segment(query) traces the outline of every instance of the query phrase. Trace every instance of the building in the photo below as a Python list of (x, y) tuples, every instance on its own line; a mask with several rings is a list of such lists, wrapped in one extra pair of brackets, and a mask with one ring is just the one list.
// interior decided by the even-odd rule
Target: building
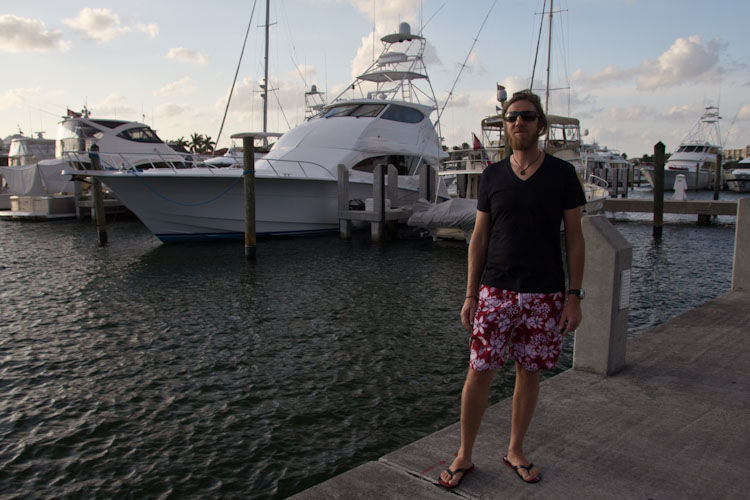
[(735, 149), (723, 149), (723, 161), (728, 162), (726, 161), (741, 160), (750, 157), (750, 145), (743, 148)]

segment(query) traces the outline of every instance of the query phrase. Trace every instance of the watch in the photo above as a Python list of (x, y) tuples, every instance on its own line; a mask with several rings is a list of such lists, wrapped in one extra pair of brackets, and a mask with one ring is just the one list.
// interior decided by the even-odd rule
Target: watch
[(584, 289), (571, 289), (567, 290), (567, 295), (574, 295), (578, 296), (580, 300), (584, 300), (585, 294)]

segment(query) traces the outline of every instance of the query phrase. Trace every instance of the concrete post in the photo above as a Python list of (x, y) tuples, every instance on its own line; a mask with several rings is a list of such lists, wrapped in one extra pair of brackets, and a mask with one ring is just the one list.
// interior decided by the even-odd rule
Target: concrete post
[(737, 211), (735, 241), (731, 290), (750, 292), (750, 199), (742, 198), (738, 200)]
[(601, 215), (583, 217), (582, 224), (586, 247), (586, 259), (583, 285), (586, 295), (582, 303), (583, 321), (575, 333), (573, 368), (606, 376), (614, 374), (624, 367), (626, 358), (627, 325), (629, 306), (632, 258), (632, 247), (605, 217)]

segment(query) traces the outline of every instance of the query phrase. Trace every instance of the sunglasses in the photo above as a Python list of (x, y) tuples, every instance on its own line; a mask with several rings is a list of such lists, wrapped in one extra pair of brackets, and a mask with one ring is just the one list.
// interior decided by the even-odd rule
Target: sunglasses
[(524, 122), (531, 122), (539, 118), (538, 112), (533, 111), (513, 111), (506, 113), (504, 120), (508, 122), (514, 123), (519, 116)]

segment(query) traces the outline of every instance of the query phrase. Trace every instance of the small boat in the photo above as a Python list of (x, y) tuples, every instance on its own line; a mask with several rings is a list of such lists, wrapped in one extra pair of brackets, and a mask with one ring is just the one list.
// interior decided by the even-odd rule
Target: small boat
[(750, 156), (738, 162), (736, 167), (726, 174), (725, 181), (726, 179), (727, 188), (732, 191), (739, 192), (750, 192)]
[[(705, 108), (701, 117), (682, 141), (677, 150), (669, 157), (664, 167), (664, 190), (673, 190), (676, 177), (681, 174), (685, 176), (688, 190), (708, 189), (712, 186), (718, 157), (722, 152), (719, 128), (720, 117), (718, 107), (710, 106)], [(653, 167), (645, 171), (648, 182), (654, 187)]]

